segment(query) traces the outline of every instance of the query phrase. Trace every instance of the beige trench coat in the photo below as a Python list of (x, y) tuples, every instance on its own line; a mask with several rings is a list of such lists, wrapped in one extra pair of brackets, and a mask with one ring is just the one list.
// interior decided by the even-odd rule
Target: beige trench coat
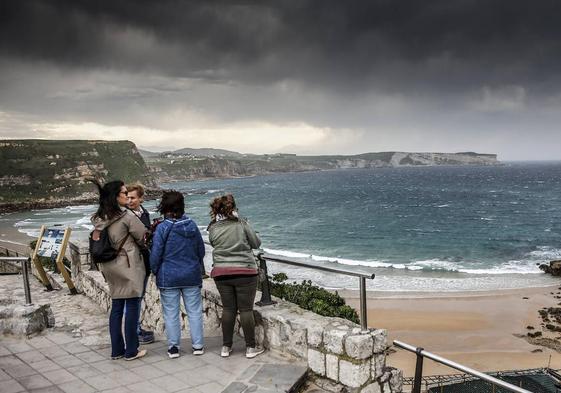
[(117, 258), (113, 260), (98, 265), (105, 278), (109, 286), (111, 297), (115, 299), (121, 299), (141, 297), (146, 273), (142, 255), (139, 248), (144, 245), (144, 236), (146, 229), (140, 220), (130, 210), (124, 210), (120, 216), (109, 221), (98, 219), (91, 219), (96, 229), (101, 230), (113, 222), (108, 231), (110, 239), (115, 248), (119, 247), (127, 235), (130, 234), (124, 243), (122, 248)]

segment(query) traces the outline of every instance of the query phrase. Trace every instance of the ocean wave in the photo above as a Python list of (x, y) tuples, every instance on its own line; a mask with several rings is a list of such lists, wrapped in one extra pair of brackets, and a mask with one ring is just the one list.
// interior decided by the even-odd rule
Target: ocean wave
[(89, 224), (91, 223), (91, 220), (89, 216), (86, 216), (81, 218), (77, 220), (76, 220), (74, 224), (76, 225)]
[(444, 260), (434, 259), (427, 260), (421, 260), (412, 262), (405, 267), (410, 270), (420, 270), (437, 271), (458, 272), (459, 270), (458, 265), (453, 262)]
[(64, 208), (66, 211), (75, 212), (85, 212), (83, 211), (92, 212), (92, 213), (96, 210), (97, 206), (97, 205), (92, 204), (90, 205), (81, 205), (71, 206), (67, 206)]
[[(519, 274), (540, 274), (543, 272), (537, 267), (535, 259), (515, 260), (507, 261), (497, 266), (486, 268), (469, 268), (462, 264), (448, 260), (437, 259), (417, 260), (406, 263), (393, 263), (376, 260), (376, 261), (357, 260), (341, 258), (335, 258), (285, 250), (266, 249), (265, 247), (264, 251), (271, 254), (292, 258), (310, 259), (317, 262), (332, 262), (345, 265), (360, 266), (374, 268), (408, 270), (409, 271), (444, 272), (449, 273), (460, 273), (476, 275), (496, 275)], [(557, 251), (561, 254), (561, 250)]]

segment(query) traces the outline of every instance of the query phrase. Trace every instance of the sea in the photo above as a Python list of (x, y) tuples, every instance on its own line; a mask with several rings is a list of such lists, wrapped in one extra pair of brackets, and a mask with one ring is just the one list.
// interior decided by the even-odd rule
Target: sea
[[(355, 169), (277, 174), (255, 177), (177, 182), (162, 185), (182, 192), (186, 195), (187, 213), (199, 226), (204, 236), (209, 220), (209, 201), (225, 192), (235, 195), (240, 215), (247, 217), (259, 234), (265, 251), (293, 258), (305, 258), (318, 264), (332, 262), (373, 272), (377, 277), (367, 281), (367, 289), (386, 292), (436, 292), (481, 291), (559, 285), (558, 280), (541, 272), (537, 265), (561, 258), (561, 162), (514, 162), (499, 166), (449, 166)], [(84, 205), (9, 214), (0, 218), (22, 232), (35, 237), (41, 225), (71, 226), (75, 238), (85, 238), (91, 229), (89, 217), (95, 211), (96, 205)], [(283, 271), (294, 281), (309, 280), (323, 287), (339, 289), (358, 289), (358, 278), (287, 265), (270, 264), (271, 273)], [(157, 201), (151, 200), (144, 204), (155, 218)]]

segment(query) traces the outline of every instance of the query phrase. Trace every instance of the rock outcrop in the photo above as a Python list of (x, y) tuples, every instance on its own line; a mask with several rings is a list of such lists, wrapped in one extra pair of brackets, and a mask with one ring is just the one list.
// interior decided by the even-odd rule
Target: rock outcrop
[(550, 261), (549, 265), (545, 264), (540, 264), (539, 268), (546, 273), (550, 274), (554, 276), (561, 276), (561, 260), (553, 260), (555, 261)]

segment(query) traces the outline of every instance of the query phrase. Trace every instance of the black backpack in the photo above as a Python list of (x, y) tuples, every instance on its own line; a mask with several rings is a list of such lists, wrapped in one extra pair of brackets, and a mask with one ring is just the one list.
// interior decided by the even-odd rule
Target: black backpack
[(110, 240), (108, 229), (114, 222), (118, 221), (118, 219), (102, 230), (94, 230), (90, 233), (89, 240), (89, 249), (92, 260), (96, 263), (104, 263), (116, 259), (121, 249), (128, 238), (129, 234), (124, 239), (118, 249), (115, 249)]

